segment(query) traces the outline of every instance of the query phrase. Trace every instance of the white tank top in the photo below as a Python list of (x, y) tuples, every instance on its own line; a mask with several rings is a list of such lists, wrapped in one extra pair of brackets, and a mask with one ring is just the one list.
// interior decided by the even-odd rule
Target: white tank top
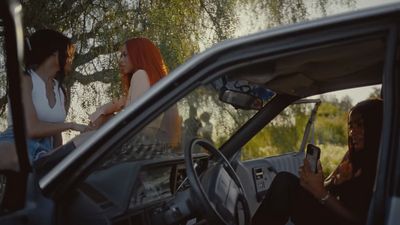
[[(57, 80), (54, 80), (54, 85), (53, 89), (55, 96), (56, 101), (54, 107), (50, 107), (47, 97), (45, 83), (40, 77), (37, 73), (32, 70), (28, 71), (32, 80), (32, 99), (33, 103), (38, 119), (45, 122), (64, 122), (66, 117), (65, 103), (65, 99), (63, 91), (59, 88)], [(9, 126), (12, 125), (12, 122), (10, 110), (9, 111), (8, 122)]]

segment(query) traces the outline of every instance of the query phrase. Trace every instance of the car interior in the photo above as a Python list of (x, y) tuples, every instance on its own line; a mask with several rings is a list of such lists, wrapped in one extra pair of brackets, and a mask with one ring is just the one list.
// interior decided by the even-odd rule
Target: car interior
[[(144, 98), (143, 102), (159, 98), (159, 104), (138, 116), (140, 105), (131, 107), (105, 124), (93, 138), (80, 148), (59, 158), (38, 179), (34, 189), (40, 189), (51, 201), (39, 199), (51, 209), (56, 224), (102, 224), (106, 225), (151, 224), (231, 224), (250, 225), (252, 216), (256, 213), (276, 174), (284, 170), (298, 176), (298, 168), (303, 163), (306, 143), (313, 143), (317, 135), (314, 130), (319, 108), (324, 100), (319, 95), (335, 91), (376, 85), (380, 85), (383, 94), (387, 84), (385, 78), (390, 63), (398, 66), (400, 49), (392, 46), (395, 41), (379, 21), (372, 20), (364, 23), (329, 27), (331, 23), (319, 29), (305, 27), (303, 31), (294, 30), (292, 36), (280, 39), (279, 33), (272, 33), (269, 42), (249, 41), (241, 45), (240, 40), (227, 43), (237, 44), (237, 48), (224, 49), (220, 46), (215, 47), (216, 51), (222, 48), (220, 55), (207, 57), (208, 52), (198, 56), (205, 58), (204, 63), (210, 63), (210, 69), (194, 71), (193, 78), (181, 82), (179, 72), (191, 67), (179, 68)], [(288, 122), (295, 123), (294, 119), (283, 120), (282, 114), (286, 115), (300, 108), (305, 114), (300, 133), (276, 133), (282, 136), (295, 137), (293, 143), (283, 137), (281, 142), (288, 142), (277, 154), (263, 153), (269, 146), (259, 150), (259, 154), (249, 156), (247, 150), (254, 137), (264, 134), (262, 129), (272, 124)], [(165, 115), (173, 107), (177, 107), (180, 118), (180, 143), (163, 138), (145, 128), (151, 126), (151, 121)], [(171, 87), (177, 88), (170, 95), (160, 96)], [(394, 62), (387, 61), (393, 51), (398, 55)], [(47, 185), (52, 178), (57, 177), (55, 186)], [(72, 167), (72, 162), (83, 165), (77, 169)], [(62, 174), (67, 175), (60, 181), (60, 171), (67, 168)], [(6, 183), (0, 176), (0, 187)]]
[[(99, 161), (88, 177), (77, 185), (77, 189), (70, 192), (62, 198), (58, 215), (61, 222), (79, 224), (168, 224), (187, 223), (200, 224), (205, 221), (218, 221), (224, 224), (249, 224), (250, 218), (256, 211), (276, 173), (286, 171), (298, 175), (297, 171), (302, 162), (306, 143), (310, 141), (311, 128), (321, 100), (308, 97), (337, 90), (381, 84), (386, 47), (385, 35), (374, 33), (368, 36), (357, 36), (350, 39), (331, 42), (270, 56), (260, 57), (246, 64), (229, 68), (221, 75), (198, 87), (177, 102), (182, 118), (188, 119), (186, 107), (202, 94), (205, 99), (207, 109), (210, 114), (222, 110), (227, 112), (222, 123), (218, 123), (218, 118), (213, 118), (214, 128), (229, 134), (223, 141), (192, 138), (190, 145), (172, 147), (152, 140), (147, 145), (140, 135), (127, 136), (120, 146), (115, 147)], [(287, 150), (285, 154), (262, 157), (245, 161), (241, 161), (241, 147), (263, 127), (272, 121), (280, 112), (294, 104), (310, 104), (309, 116), (300, 145)], [(235, 127), (229, 127), (227, 115), (234, 112), (244, 119)], [(218, 148), (231, 158), (227, 164), (221, 156), (215, 157)], [(231, 165), (234, 170), (233, 174), (219, 168), (221, 163), (226, 170), (227, 165)], [(194, 161), (185, 158), (193, 153)], [(201, 100), (197, 101), (193, 106), (201, 106)], [(225, 187), (217, 183), (228, 183)], [(241, 204), (235, 204), (238, 198)], [(98, 219), (101, 214), (104, 220)]]

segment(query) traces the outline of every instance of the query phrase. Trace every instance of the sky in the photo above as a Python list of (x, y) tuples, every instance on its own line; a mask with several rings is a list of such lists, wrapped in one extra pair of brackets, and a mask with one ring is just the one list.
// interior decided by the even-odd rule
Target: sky
[(382, 5), (390, 3), (399, 2), (400, 2), (400, 0), (358, 0), (357, 3), (358, 8), (362, 8), (374, 6), (378, 5)]
[(334, 92), (326, 93), (328, 95), (334, 95), (337, 99), (341, 100), (345, 95), (349, 96), (352, 100), (353, 105), (368, 98), (372, 92), (373, 92), (374, 88), (379, 87), (379, 89), (381, 85), (372, 85), (374, 86), (369, 86), (358, 88), (348, 89)]

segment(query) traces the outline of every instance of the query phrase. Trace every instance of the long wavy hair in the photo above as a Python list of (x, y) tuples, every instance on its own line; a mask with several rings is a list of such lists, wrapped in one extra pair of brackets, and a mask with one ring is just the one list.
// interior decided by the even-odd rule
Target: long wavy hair
[(46, 29), (36, 31), (29, 39), (26, 39), (25, 48), (25, 63), (27, 69), (35, 69), (45, 61), (49, 57), (54, 53), (58, 51), (58, 59), (60, 68), (56, 75), (56, 78), (61, 84), (64, 78), (65, 74), (64, 67), (68, 59), (72, 57), (75, 51), (75, 47), (70, 39), (63, 34), (54, 30)]
[(363, 119), (364, 137), (364, 149), (356, 152), (352, 143), (351, 137), (349, 137), (348, 145), (349, 149), (349, 158), (353, 165), (353, 171), (356, 171), (361, 168), (362, 169), (362, 173), (373, 179), (375, 176), (377, 160), (381, 134), (383, 117), (383, 101), (380, 99), (369, 99), (359, 103), (352, 108), (351, 113), (355, 113), (360, 114)]
[(167, 75), (168, 71), (167, 67), (164, 61), (160, 51), (155, 45), (155, 44), (146, 38), (140, 37), (138, 38), (133, 38), (126, 41), (125, 43), (127, 50), (129, 59), (132, 64), (134, 69), (130, 73), (121, 75), (121, 79), (123, 91), (124, 95), (127, 95), (130, 85), (130, 81), (134, 73), (138, 70), (142, 69), (148, 74), (150, 83), (151, 86), (161, 79)]
[(72, 60), (75, 52), (75, 46), (70, 38), (61, 33), (60, 32), (48, 29), (43, 29), (37, 31), (28, 38), (26, 38), (25, 42), (24, 55), (26, 70), (32, 69), (34, 70), (38, 67), (49, 57), (56, 52), (58, 52), (59, 69), (55, 75), (55, 79), (59, 82), (59, 87), (63, 92), (66, 98), (66, 109), (68, 110), (70, 101), (68, 97), (67, 92), (63, 84), (64, 79), (66, 74), (64, 68), (68, 60)]

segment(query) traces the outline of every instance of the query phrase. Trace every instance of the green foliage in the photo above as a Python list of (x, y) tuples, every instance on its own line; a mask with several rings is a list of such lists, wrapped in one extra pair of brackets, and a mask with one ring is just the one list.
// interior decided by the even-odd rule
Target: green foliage
[[(324, 17), (333, 13), (337, 13), (338, 7), (355, 8), (357, 0), (317, 0), (313, 1), (303, 0), (269, 0), (267, 1), (251, 0), (241, 1), (247, 10), (243, 13), (251, 18), (249, 22), (252, 26), (251, 32), (268, 28), (275, 27), (282, 25), (291, 24), (308, 20), (311, 18), (320, 17)], [(331, 10), (333, 8), (336, 10)]]
[[(290, 106), (281, 113), (255, 136), (243, 147), (242, 154), (242, 160), (246, 160), (283, 154), (289, 152), (298, 151), (304, 135), (305, 128), (313, 106), (313, 104), (300, 104)], [(317, 112), (316, 120), (314, 124), (315, 129), (308, 138), (308, 142), (313, 138), (322, 150), (321, 162), (324, 166), (324, 172), (329, 173), (337, 164), (340, 161), (344, 151), (347, 150), (347, 110), (343, 110), (351, 107), (348, 102), (348, 98), (344, 98), (340, 101), (323, 97), (324, 101), (320, 106)]]
[[(56, 0), (52, 1), (44, 0), (20, 0), (23, 7), (23, 22), (27, 36), (39, 29), (48, 28), (60, 31), (71, 37), (76, 44), (77, 50), (74, 62), (75, 72), (66, 78), (67, 93), (71, 95), (68, 99), (77, 99), (76, 107), (70, 110), (69, 119), (76, 118), (83, 118), (97, 106), (101, 104), (110, 97), (118, 97), (121, 93), (120, 79), (117, 69), (117, 54), (115, 54), (126, 39), (138, 36), (145, 36), (152, 40), (159, 46), (169, 68), (173, 70), (202, 49), (224, 40), (232, 38), (237, 30), (242, 15), (246, 14), (250, 17), (248, 29), (251, 32), (283, 24), (287, 24), (302, 21), (308, 19), (311, 11), (317, 11), (324, 12), (326, 8), (336, 4), (350, 6), (354, 0), (340, 0), (334, 1), (318, 0), (314, 5), (304, 0), (271, 0), (267, 1), (249, 0), (223, 0), (219, 1), (207, 0), (151, 0), (122, 1), (106, 0)], [(82, 90), (81, 86), (85, 87), (85, 94), (92, 96), (100, 93), (107, 96), (103, 98), (89, 98), (84, 101), (79, 96)], [(110, 84), (109, 88), (99, 85), (90, 85), (96, 82)], [(4, 101), (0, 101), (0, 109), (4, 109)], [(239, 123), (242, 117), (233, 118)], [(4, 110), (1, 110), (0, 116), (4, 116)]]
[(381, 88), (377, 87), (375, 87), (374, 86), (373, 91), (369, 96), (369, 98), (381, 98)]
[(308, 115), (311, 107), (303, 104), (301, 105), (293, 105), (289, 107), (282, 112), (272, 121), (265, 127), (244, 146), (243, 149), (242, 159), (244, 160), (275, 155), (299, 150), (303, 136), (305, 127), (308, 121)]
[(347, 143), (347, 111), (341, 110), (340, 105), (329, 102), (325, 102), (321, 104), (318, 112), (315, 127), (316, 139), (318, 144), (325, 144), (346, 145)]
[(335, 145), (327, 144), (323, 144), (318, 146), (321, 148), (321, 154), (320, 158), (321, 164), (323, 168), (323, 172), (325, 176), (329, 175), (337, 166), (341, 161), (343, 157), (347, 150), (347, 146)]

